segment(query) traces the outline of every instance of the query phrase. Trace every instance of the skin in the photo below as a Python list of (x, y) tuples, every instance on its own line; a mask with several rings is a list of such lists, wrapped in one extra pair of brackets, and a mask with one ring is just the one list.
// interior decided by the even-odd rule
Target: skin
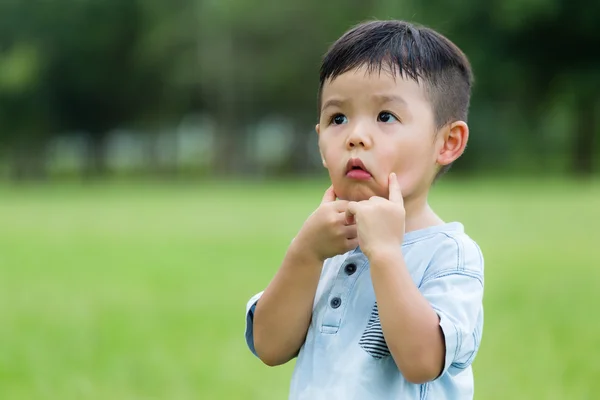
[[(468, 139), (468, 127), (464, 121), (454, 121), (436, 130), (433, 110), (421, 83), (385, 71), (372, 73), (362, 67), (343, 74), (325, 83), (322, 94), (322, 105), (319, 123), (316, 127), (324, 166), (328, 169), (332, 184), (325, 194), (319, 207), (307, 220), (289, 248), (280, 268), (257, 304), (254, 320), (254, 337), (257, 354), (268, 365), (281, 365), (294, 357), (304, 341), (311, 319), (313, 302), (323, 262), (327, 258), (347, 252), (359, 245), (368, 258), (384, 336), (398, 368), (409, 382), (422, 383), (435, 379), (444, 367), (445, 343), (437, 315), (412, 281), (400, 249), (406, 232), (444, 223), (427, 204), (428, 191), (439, 168), (456, 160), (463, 152)], [(346, 175), (349, 159), (360, 159), (370, 175), (367, 179), (357, 180)]]
[(306, 221), (288, 249), (281, 266), (264, 292), (255, 309), (253, 329), (255, 350), (260, 359), (267, 365), (272, 366), (283, 364), (292, 359), (298, 352), (306, 336), (311, 319), (313, 302), (324, 260), (337, 254), (342, 254), (358, 246), (357, 229), (355, 224), (347, 225), (345, 221), (348, 201), (337, 200), (332, 186), (325, 192), (321, 204)]

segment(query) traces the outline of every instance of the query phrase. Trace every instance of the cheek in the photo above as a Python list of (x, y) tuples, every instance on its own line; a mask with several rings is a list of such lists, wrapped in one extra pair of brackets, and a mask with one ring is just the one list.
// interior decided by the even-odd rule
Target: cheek
[(395, 171), (398, 175), (401, 184), (406, 188), (413, 188), (423, 179), (428, 176), (430, 168), (435, 167), (432, 161), (432, 145), (418, 141), (417, 143), (405, 144), (396, 148), (396, 152), (392, 154), (391, 165), (388, 166), (390, 171)]
[(324, 159), (327, 164), (327, 168), (331, 171), (335, 171), (339, 169), (340, 159), (340, 155), (338, 150), (337, 152), (333, 146), (327, 146), (322, 148), (322, 155)]
[(432, 160), (432, 156), (435, 150), (435, 144), (432, 139), (424, 135), (422, 131), (417, 134), (413, 135), (410, 139), (398, 144), (395, 148), (397, 156), (396, 159), (399, 164), (410, 169), (421, 168), (430, 164)]

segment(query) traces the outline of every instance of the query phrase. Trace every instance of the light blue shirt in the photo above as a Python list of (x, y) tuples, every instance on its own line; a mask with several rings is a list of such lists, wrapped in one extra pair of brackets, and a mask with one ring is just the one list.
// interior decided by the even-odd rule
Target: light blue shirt
[[(305, 342), (299, 352), (291, 382), (289, 400), (342, 399), (346, 400), (409, 399), (460, 400), (472, 399), (474, 395), (474, 383), (471, 365), (477, 353), (482, 335), (483, 315), (484, 261), (479, 247), (465, 232), (462, 224), (456, 222), (405, 233), (402, 251), (413, 282), (438, 314), (445, 339), (446, 349), (444, 370), (439, 377), (425, 384), (413, 384), (405, 380), (394, 362), (383, 336), (369, 269), (369, 261), (359, 249), (325, 260), (314, 302), (312, 319)], [(251, 351), (256, 355), (253, 342), (253, 312), (262, 292), (249, 299), (246, 310), (246, 341)]]

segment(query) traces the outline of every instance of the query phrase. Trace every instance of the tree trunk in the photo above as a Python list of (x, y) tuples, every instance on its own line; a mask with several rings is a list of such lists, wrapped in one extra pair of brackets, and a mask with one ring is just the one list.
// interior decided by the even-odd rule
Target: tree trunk
[(319, 151), (317, 146), (313, 149), (311, 149), (308, 144), (311, 139), (310, 135), (311, 133), (310, 129), (313, 128), (313, 133), (316, 137), (317, 133), (315, 132), (313, 127), (307, 118), (302, 118), (295, 121), (294, 135), (290, 157), (289, 167), (292, 174), (298, 174), (303, 175), (308, 173), (314, 169), (311, 160), (313, 156), (311, 151)]
[(15, 143), (11, 153), (10, 179), (15, 182), (20, 182), (30, 180), (44, 180), (47, 176), (47, 141), (40, 138), (31, 138), (31, 140), (24, 142), (23, 141)]
[(572, 158), (572, 167), (574, 174), (581, 176), (590, 176), (593, 172), (593, 160), (595, 145), (595, 141), (600, 133), (600, 128), (599, 119), (595, 113), (597, 104), (593, 96), (582, 96), (577, 101), (577, 108), (576, 112), (577, 118), (577, 123), (574, 134), (575, 134)]
[(218, 118), (217, 133), (215, 139), (215, 148), (213, 164), (213, 171), (216, 175), (225, 176), (230, 176), (242, 172), (241, 167), (244, 163), (243, 157), (245, 157), (243, 144), (246, 144), (246, 138), (239, 125), (234, 122), (225, 120), (233, 118), (232, 114), (224, 113), (225, 118)]
[(107, 142), (108, 136), (106, 132), (98, 133), (92, 134), (88, 143), (88, 156), (86, 161), (86, 165), (84, 173), (84, 177), (87, 179), (99, 178), (105, 176), (107, 172)]

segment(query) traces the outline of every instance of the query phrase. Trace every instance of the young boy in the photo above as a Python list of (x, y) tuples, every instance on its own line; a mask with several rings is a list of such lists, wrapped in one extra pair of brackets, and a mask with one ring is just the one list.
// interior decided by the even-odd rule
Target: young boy
[(321, 204), (307, 220), (293, 240), (276, 275), (265, 291), (251, 298), (247, 306), (246, 339), (250, 350), (267, 365), (281, 365), (297, 357), (290, 390), (290, 399), (411, 399), (460, 400), (473, 398), (474, 388), (471, 365), (479, 347), (483, 324), (483, 259), (480, 249), (458, 222), (446, 223), (428, 206), (427, 197), (432, 183), (463, 153), (468, 139), (467, 117), (472, 80), (470, 65), (464, 54), (449, 40), (430, 29), (399, 21), (376, 21), (355, 26), (331, 46), (322, 63), (319, 94), (320, 116), (316, 127), (323, 164), (327, 168), (333, 185), (325, 192)]

